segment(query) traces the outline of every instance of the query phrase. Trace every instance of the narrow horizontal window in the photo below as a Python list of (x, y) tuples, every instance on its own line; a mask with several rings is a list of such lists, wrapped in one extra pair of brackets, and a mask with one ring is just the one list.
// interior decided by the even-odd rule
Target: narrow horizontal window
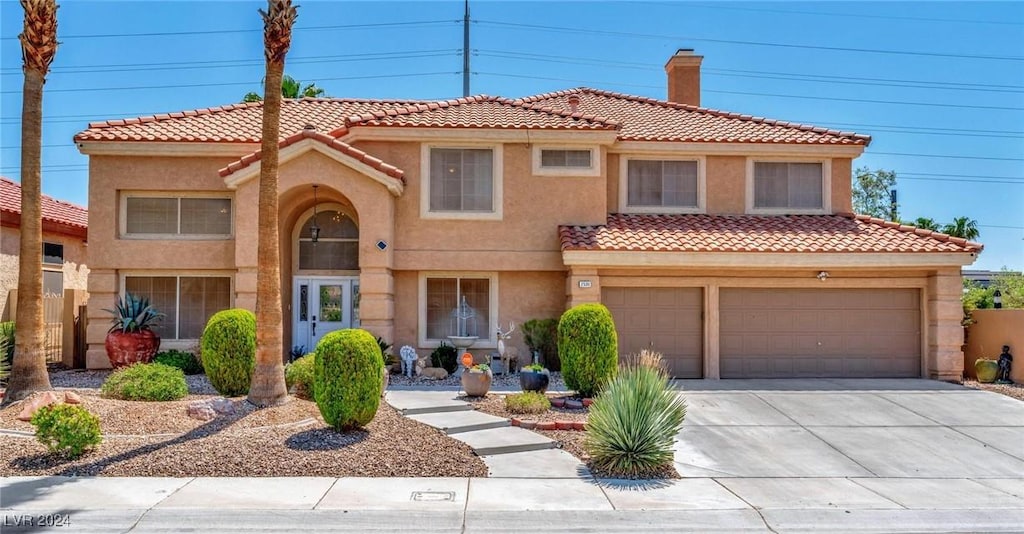
[(124, 225), (125, 235), (169, 235), (192, 236), (229, 236), (232, 232), (232, 202), (230, 198), (216, 197), (165, 197), (129, 196), (125, 200)]
[(589, 150), (573, 150), (543, 149), (541, 152), (541, 168), (580, 168), (589, 169), (592, 165), (592, 152)]

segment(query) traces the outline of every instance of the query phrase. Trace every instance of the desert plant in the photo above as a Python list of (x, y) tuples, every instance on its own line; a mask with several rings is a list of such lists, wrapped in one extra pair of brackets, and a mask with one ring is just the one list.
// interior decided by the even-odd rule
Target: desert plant
[(137, 296), (127, 292), (123, 298), (118, 297), (115, 303), (115, 309), (107, 309), (103, 310), (112, 314), (112, 325), (108, 331), (128, 333), (151, 329), (156, 322), (164, 318), (165, 314), (157, 311), (150, 303), (149, 298)]
[(670, 387), (667, 374), (659, 362), (660, 357), (648, 355), (646, 359), (640, 358), (625, 365), (620, 373), (608, 383), (591, 405), (584, 448), (591, 457), (592, 463), (605, 476), (635, 478), (659, 475), (662, 469), (673, 462), (673, 440), (680, 430), (686, 413), (685, 401)]
[(597, 392), (615, 375), (618, 363), (617, 337), (614, 323), (610, 312), (603, 304), (589, 303), (576, 306), (566, 311), (560, 319), (558, 327), (558, 344), (562, 366), (562, 373), (566, 386), (585, 397), (593, 396)]
[(289, 363), (285, 368), (285, 373), (286, 385), (290, 392), (294, 386), (294, 392), (297, 397), (309, 400), (314, 398), (314, 379), (315, 353), (310, 353)]
[(11, 321), (0, 323), (0, 384), (5, 384), (10, 371), (14, 353), (15, 345), (15, 323)]
[(155, 355), (153, 362), (162, 364), (177, 368), (187, 375), (191, 375), (202, 374), (204, 370), (200, 361), (193, 353), (187, 351), (173, 350), (166, 350)]
[(58, 452), (73, 458), (79, 457), (87, 450), (102, 442), (99, 419), (84, 408), (80, 406), (61, 403), (42, 407), (31, 417), (31, 423), (35, 428), (35, 435), (38, 441), (45, 445), (50, 452)]
[(207, 323), (201, 338), (201, 354), (202, 364), (213, 387), (221, 394), (227, 396), (238, 396), (246, 394), (249, 390), (255, 363), (256, 339), (256, 323), (255, 316), (251, 311), (243, 309), (228, 309), (214, 314)]
[(347, 430), (364, 426), (372, 420), (378, 409), (383, 387), (383, 359), (377, 343), (371, 334), (362, 329), (343, 329), (325, 335), (317, 345), (314, 362), (314, 397), (325, 422), (339, 430)]
[(547, 397), (541, 393), (529, 391), (505, 396), (505, 406), (508, 412), (519, 414), (533, 414), (542, 413), (550, 409), (551, 405)]
[(537, 351), (542, 354), (545, 365), (552, 371), (558, 371), (562, 368), (558, 352), (558, 319), (532, 319), (525, 322), (522, 327), (524, 339), (531, 351)]
[(454, 346), (446, 344), (442, 341), (440, 345), (432, 352), (430, 357), (432, 366), (444, 368), (450, 374), (454, 373), (457, 368), (457, 352)]
[(538, 363), (531, 363), (521, 368), (525, 371), (538, 372), (543, 372), (546, 370), (544, 366)]
[(293, 362), (307, 354), (305, 345), (295, 345), (290, 349), (289, 354), (289, 362)]
[(104, 397), (124, 400), (143, 401), (165, 401), (176, 400), (184, 397), (189, 393), (182, 369), (159, 363), (136, 364), (114, 371), (104, 382), (101, 388), (101, 392)]

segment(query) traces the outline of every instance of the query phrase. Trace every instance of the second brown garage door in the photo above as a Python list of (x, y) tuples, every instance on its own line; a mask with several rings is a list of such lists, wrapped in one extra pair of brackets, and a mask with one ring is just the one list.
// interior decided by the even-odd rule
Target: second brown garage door
[(702, 374), (702, 290), (698, 288), (622, 288), (612, 287), (602, 289), (602, 301), (610, 310), (616, 325), (620, 354), (624, 356), (635, 353), (646, 348), (662, 353), (672, 376), (679, 378), (700, 378)]
[(720, 292), (720, 369), (722, 378), (843, 377), (917, 377), (921, 375), (920, 352), (921, 322), (918, 289), (787, 289), (723, 288)]

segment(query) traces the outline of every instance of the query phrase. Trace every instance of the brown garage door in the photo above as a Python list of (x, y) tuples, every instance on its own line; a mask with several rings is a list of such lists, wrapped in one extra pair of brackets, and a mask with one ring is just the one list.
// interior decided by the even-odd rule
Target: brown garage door
[(921, 322), (918, 291), (913, 289), (753, 289), (723, 288), (720, 292), (720, 369), (722, 378), (792, 377), (920, 377), (920, 334)]
[(620, 354), (624, 356), (649, 348), (662, 353), (672, 376), (683, 378), (700, 378), (702, 374), (702, 293), (700, 288), (612, 288), (602, 289), (602, 302), (610, 309), (616, 324)]

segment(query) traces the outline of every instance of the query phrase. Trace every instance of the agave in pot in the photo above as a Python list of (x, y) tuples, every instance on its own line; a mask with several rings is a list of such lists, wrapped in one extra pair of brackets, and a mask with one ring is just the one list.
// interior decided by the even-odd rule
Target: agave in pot
[(115, 309), (105, 309), (112, 314), (112, 323), (105, 340), (105, 348), (112, 367), (119, 368), (138, 363), (150, 363), (160, 347), (160, 337), (151, 329), (154, 324), (164, 318), (165, 314), (157, 311), (150, 303), (148, 298), (126, 293), (123, 299), (118, 297)]

